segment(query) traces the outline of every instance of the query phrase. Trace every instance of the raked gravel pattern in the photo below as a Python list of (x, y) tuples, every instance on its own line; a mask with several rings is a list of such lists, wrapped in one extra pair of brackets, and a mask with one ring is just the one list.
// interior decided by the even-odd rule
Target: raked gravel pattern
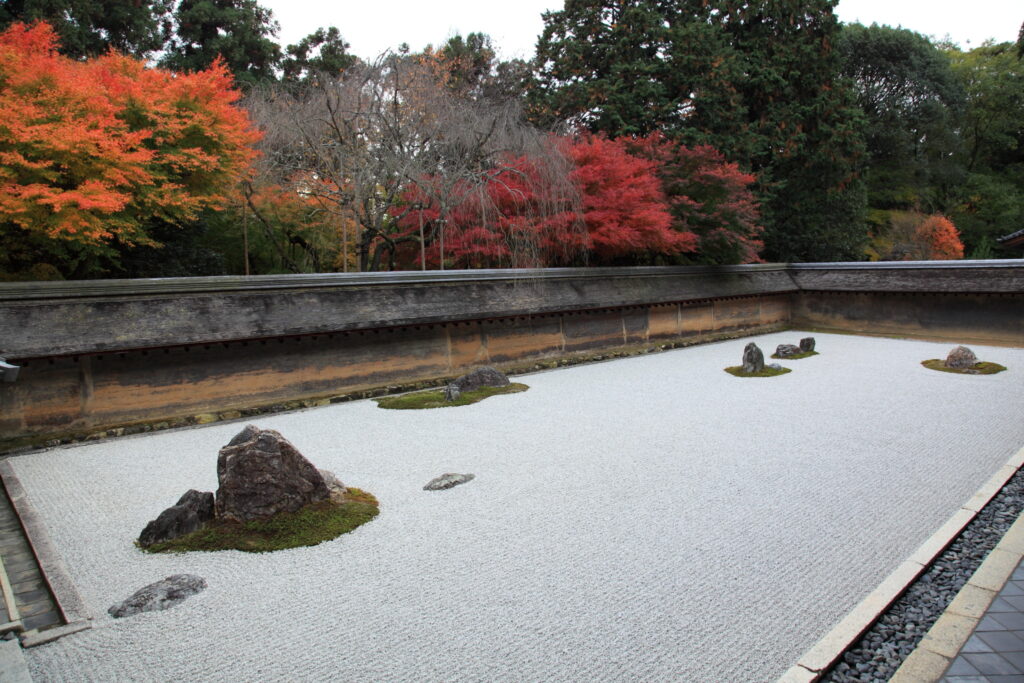
[[(311, 680), (364, 681), (772, 681), (779, 676), (957, 510), (1024, 442), (1024, 349), (973, 346), (979, 357), (1010, 368), (997, 376), (963, 376), (926, 370), (919, 361), (944, 356), (953, 345), (815, 333), (821, 356), (782, 363), (795, 371), (776, 378), (740, 379), (721, 370), (738, 363), (749, 338), (522, 376), (530, 390), (455, 409), (387, 411), (366, 400), (256, 419), (258, 426), (279, 430), (319, 467), (379, 496), (381, 515), (354, 532), (319, 546), (262, 555), (233, 552), (150, 556), (131, 544), (143, 526), (188, 489), (214, 490), (216, 453), (244, 423), (220, 424), (42, 451), (11, 460), (95, 619), (95, 628), (25, 651), (35, 681), (278, 681)], [(148, 583), (176, 573), (194, 573), (208, 580), (208, 590), (167, 611), (113, 621), (105, 610)], [(423, 484), (443, 472), (474, 472), (474, 481), (445, 492), (422, 491)], [(766, 354), (807, 334), (792, 331), (755, 338)]]

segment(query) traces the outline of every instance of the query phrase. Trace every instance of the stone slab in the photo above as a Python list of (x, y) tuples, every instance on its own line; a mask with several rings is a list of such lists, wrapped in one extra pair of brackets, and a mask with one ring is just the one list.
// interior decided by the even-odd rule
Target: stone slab
[(911, 653), (897, 672), (890, 678), (890, 683), (922, 683), (926, 681), (934, 681), (940, 679), (949, 664), (948, 658), (927, 650), (918, 649)]
[(15, 509), (46, 581), (66, 623), (89, 621), (90, 617), (84, 603), (48, 535), (45, 526), (32, 507), (27, 495), (9, 461), (0, 461), (0, 478)]

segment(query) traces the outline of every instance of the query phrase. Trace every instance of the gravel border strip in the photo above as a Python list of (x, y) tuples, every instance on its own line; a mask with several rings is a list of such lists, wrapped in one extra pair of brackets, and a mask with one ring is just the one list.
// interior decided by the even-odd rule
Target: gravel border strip
[[(1018, 516), (1024, 506), (1024, 472), (1019, 471), (1024, 463), (1024, 448), (1021, 448), (941, 527), (828, 633), (813, 646), (779, 679), (777, 683), (803, 683), (826, 680), (834, 683), (888, 681), (932, 626)], [(1007, 513), (1007, 504), (1015, 510)]]

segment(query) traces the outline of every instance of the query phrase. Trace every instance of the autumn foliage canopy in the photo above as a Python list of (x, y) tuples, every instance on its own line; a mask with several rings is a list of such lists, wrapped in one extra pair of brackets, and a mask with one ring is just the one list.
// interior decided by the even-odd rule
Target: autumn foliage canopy
[[(475, 188), (461, 187), (462, 200), (442, 219), (438, 204), (414, 185), (405, 194), (399, 225), (410, 239), (421, 229), (430, 247), (424, 250), (428, 265), (436, 268), (443, 258), (448, 267), (540, 266), (638, 264), (684, 262), (701, 248), (713, 262), (735, 263), (759, 261), (758, 216), (752, 190), (753, 176), (741, 173), (710, 147), (691, 149), (673, 143), (661, 136), (612, 139), (584, 132), (574, 137), (552, 137), (551, 142), (566, 160), (568, 184), (559, 188), (546, 181), (539, 161), (525, 157), (507, 159)], [(403, 251), (405, 265), (417, 264), (419, 253), (410, 247)], [(444, 229), (443, 246), (437, 233)]]
[(183, 75), (146, 67), (140, 60), (113, 53), (86, 61), (77, 61), (58, 55), (55, 33), (45, 22), (32, 25), (14, 24), (0, 35), (0, 231), (13, 228), (95, 247), (114, 241), (130, 244), (152, 244), (145, 227), (152, 220), (175, 224), (192, 220), (204, 209), (219, 205), (254, 156), (252, 146), (258, 138), (243, 109), (234, 106), (239, 96), (226, 69), (219, 61), (207, 70)]
[(920, 247), (922, 252), (921, 257), (927, 260), (952, 260), (964, 258), (964, 246), (960, 239), (957, 229), (949, 219), (941, 215), (933, 215), (926, 218), (917, 228), (915, 232), (915, 241)]

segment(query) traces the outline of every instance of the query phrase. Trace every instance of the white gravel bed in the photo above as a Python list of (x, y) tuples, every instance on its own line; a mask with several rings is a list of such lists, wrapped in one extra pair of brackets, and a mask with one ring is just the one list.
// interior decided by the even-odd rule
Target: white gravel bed
[[(926, 370), (919, 361), (944, 356), (953, 345), (815, 333), (821, 356), (783, 363), (794, 372), (777, 378), (739, 379), (721, 370), (740, 361), (745, 339), (522, 376), (531, 390), (453, 409), (389, 412), (366, 400), (252, 420), (261, 427), (277, 429), (318, 466), (379, 497), (381, 516), (354, 532), (322, 545), (262, 555), (234, 552), (147, 556), (132, 545), (144, 525), (188, 489), (215, 490), (217, 452), (244, 424), (219, 424), (33, 453), (11, 461), (95, 619), (95, 628), (26, 651), (33, 677), (38, 681), (773, 681), (936, 529), (1024, 444), (1024, 349), (972, 346), (980, 358), (1010, 367), (998, 376), (963, 376)], [(177, 572), (205, 576), (210, 588), (171, 610), (114, 620), (105, 611), (145, 584)], [(476, 480), (448, 491), (425, 492), (421, 486), (442, 472), (472, 472)], [(766, 353), (807, 335), (792, 331), (754, 338)]]

